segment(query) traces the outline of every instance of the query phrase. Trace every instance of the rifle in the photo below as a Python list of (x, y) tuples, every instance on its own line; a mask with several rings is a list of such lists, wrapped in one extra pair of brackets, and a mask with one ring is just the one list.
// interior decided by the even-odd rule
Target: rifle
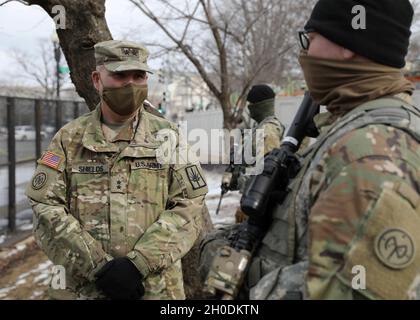
[(252, 178), (248, 187), (241, 199), (241, 209), (249, 218), (242, 223), (236, 236), (229, 245), (219, 248), (213, 261), (205, 283), (205, 290), (214, 295), (222, 295), (222, 299), (232, 300), (236, 298), (241, 288), (254, 253), (266, 232), (271, 214), (267, 209), (274, 206), (267, 206), (271, 196), (275, 193), (275, 201), (281, 204), (284, 200), (288, 192), (287, 188), (291, 179), (293, 179), (300, 170), (300, 161), (295, 154), (303, 140), (305, 136), (317, 137), (318, 133), (313, 122), (313, 118), (319, 111), (319, 106), (313, 102), (307, 91), (298, 111), (279, 149), (275, 149), (264, 158), (264, 169), (261, 174)]
[[(222, 180), (221, 187), (221, 194), (219, 200), (218, 206), (216, 210), (216, 215), (218, 215), (223, 197), (227, 192), (232, 190), (236, 190), (238, 186), (238, 178), (241, 169), (239, 164), (235, 164), (235, 147), (233, 147), (230, 152), (230, 160), (229, 165), (225, 171), (224, 176), (227, 172), (227, 177)], [(241, 129), (241, 136), (243, 140), (243, 132)]]
[(220, 196), (218, 205), (216, 211), (216, 215), (218, 215), (220, 208), (222, 200), (224, 196), (228, 191), (227, 189), (222, 187), (221, 195)]

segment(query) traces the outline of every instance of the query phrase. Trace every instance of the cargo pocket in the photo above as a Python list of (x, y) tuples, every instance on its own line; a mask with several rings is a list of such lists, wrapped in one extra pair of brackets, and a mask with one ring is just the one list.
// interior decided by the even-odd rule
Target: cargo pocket
[(407, 299), (409, 289), (419, 272), (420, 268), (420, 214), (420, 198), (416, 191), (407, 185), (402, 183), (389, 187), (385, 187), (377, 200), (371, 207), (366, 218), (358, 227), (359, 232), (353, 240), (345, 259), (346, 263), (343, 269), (337, 276), (350, 287), (353, 279), (352, 269), (356, 266), (363, 267), (366, 272), (366, 290), (357, 290), (360, 294), (370, 297), (381, 299)]

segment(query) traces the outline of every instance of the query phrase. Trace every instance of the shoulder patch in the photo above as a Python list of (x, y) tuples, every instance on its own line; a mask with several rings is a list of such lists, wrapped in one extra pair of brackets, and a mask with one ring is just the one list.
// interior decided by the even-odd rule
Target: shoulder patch
[(191, 165), (191, 164), (187, 166), (179, 169), (175, 171), (182, 185), (184, 190), (189, 198), (192, 199), (204, 195), (208, 192), (208, 189), (204, 174), (200, 166), (201, 165)]
[(48, 176), (46, 172), (38, 172), (33, 178), (31, 184), (32, 189), (37, 190), (41, 189), (46, 183), (48, 179)]
[(195, 165), (191, 165), (193, 166), (186, 167), (185, 170), (190, 183), (193, 189), (193, 190), (197, 190), (207, 186), (207, 185), (197, 166)]
[(393, 269), (403, 269), (409, 266), (414, 261), (416, 252), (415, 244), (411, 235), (403, 229), (395, 228), (386, 228), (375, 238), (375, 253), (379, 260), (385, 265)]
[(39, 163), (47, 166), (56, 170), (58, 170), (61, 163), (63, 162), (64, 158), (64, 157), (50, 151), (46, 151), (40, 160)]

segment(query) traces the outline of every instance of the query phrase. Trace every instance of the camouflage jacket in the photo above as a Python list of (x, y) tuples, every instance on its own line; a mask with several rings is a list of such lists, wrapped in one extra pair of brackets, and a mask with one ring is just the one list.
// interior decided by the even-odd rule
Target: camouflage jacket
[[(258, 158), (258, 154), (257, 141), (258, 137), (257, 130), (263, 130), (263, 135), (262, 136), (264, 140), (262, 156), (270, 153), (274, 149), (280, 147), (281, 142), (284, 134), (285, 128), (275, 116), (265, 118), (262, 122), (261, 122), (256, 125), (252, 128), (252, 141), (250, 141), (251, 135), (245, 136), (243, 145), (243, 149), (242, 153), (249, 152), (252, 150), (252, 155), (256, 155)], [(238, 177), (234, 177), (238, 180), (238, 189), (242, 192), (244, 191), (249, 180), (252, 176), (246, 174), (245, 170), (247, 165), (243, 164), (245, 165), (241, 165), (241, 169), (235, 171), (238, 175)]]
[[(395, 299), (420, 298), (420, 259), (417, 251), (420, 244), (418, 229), (420, 225), (420, 148), (419, 144), (420, 130), (420, 117), (412, 116), (412, 132), (384, 124), (369, 124), (347, 132), (332, 144), (325, 146), (307, 169), (300, 186), (292, 196), (296, 200), (291, 202), (296, 213), (296, 227), (293, 232), (297, 239), (292, 263), (277, 267), (273, 266), (261, 276), (259, 282), (251, 289), (251, 299), (277, 299), (294, 297), (301, 297), (313, 299)], [(332, 123), (331, 114), (327, 113), (317, 117), (316, 121), (322, 136), (340, 126), (341, 118)], [(393, 111), (385, 111), (384, 116), (393, 117)], [(278, 239), (271, 245), (284, 245)], [(270, 245), (268, 239), (264, 239), (262, 244)]]
[[(34, 234), (38, 244), (54, 264), (64, 266), (66, 271), (66, 290), (49, 290), (53, 298), (76, 299), (104, 298), (94, 285), (95, 273), (108, 261), (115, 257), (127, 256), (144, 276), (145, 299), (184, 299), (181, 259), (192, 247), (202, 227), (202, 211), (207, 187), (200, 164), (189, 153), (187, 158), (188, 147), (182, 140), (175, 125), (166, 120), (141, 109), (133, 124), (124, 129), (111, 142), (105, 139), (101, 126), (101, 112), (99, 108), (71, 122), (58, 131), (40, 160), (33, 178), (27, 189), (34, 214)], [(179, 139), (174, 149), (179, 156), (176, 162), (167, 163), (157, 160), (159, 149), (163, 144), (156, 134), (162, 130), (170, 130)]]

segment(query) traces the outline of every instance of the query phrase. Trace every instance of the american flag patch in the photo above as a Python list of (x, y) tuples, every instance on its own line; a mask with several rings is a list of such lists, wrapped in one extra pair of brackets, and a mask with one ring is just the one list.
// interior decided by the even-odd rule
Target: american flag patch
[(57, 170), (64, 157), (61, 156), (53, 153), (54, 152), (47, 151), (43, 156), (40, 161), (40, 163), (50, 167)]

